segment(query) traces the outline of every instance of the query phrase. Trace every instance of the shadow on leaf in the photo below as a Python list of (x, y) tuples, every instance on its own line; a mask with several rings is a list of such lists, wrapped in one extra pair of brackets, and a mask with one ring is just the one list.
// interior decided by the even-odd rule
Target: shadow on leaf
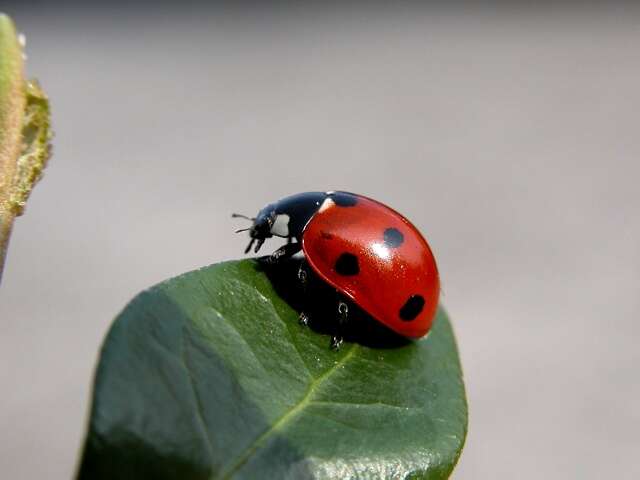
[[(306, 296), (296, 275), (303, 259), (297, 258), (288, 259), (273, 265), (267, 261), (267, 257), (260, 257), (256, 264), (256, 269), (266, 274), (279, 296), (290, 306), (299, 313), (303, 311), (311, 318), (308, 325), (314, 332), (325, 335), (335, 335), (342, 334), (345, 341), (360, 344), (371, 348), (390, 349), (399, 348), (410, 344), (411, 340), (397, 334), (376, 320), (361, 309), (349, 299), (324, 282), (308, 267), (309, 281)], [(340, 328), (337, 321), (337, 303), (340, 299), (349, 305), (349, 321)]]

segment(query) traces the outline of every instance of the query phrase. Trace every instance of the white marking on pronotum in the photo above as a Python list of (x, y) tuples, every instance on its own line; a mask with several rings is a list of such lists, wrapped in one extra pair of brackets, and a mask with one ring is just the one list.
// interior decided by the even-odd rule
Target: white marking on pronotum
[(327, 197), (323, 202), (322, 204), (318, 210), (318, 212), (322, 212), (326, 210), (335, 204), (333, 200), (329, 197)]
[(289, 226), (288, 228), (290, 217), (286, 214), (278, 214), (271, 229), (271, 233), (276, 236), (287, 237), (289, 236)]

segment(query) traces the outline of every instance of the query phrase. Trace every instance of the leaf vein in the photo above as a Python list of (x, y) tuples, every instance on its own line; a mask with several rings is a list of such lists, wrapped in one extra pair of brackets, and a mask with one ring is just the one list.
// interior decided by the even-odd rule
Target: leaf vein
[[(218, 308), (211, 303), (206, 306), (213, 311), (218, 317), (233, 329), (247, 350), (266, 374), (268, 370), (262, 361), (252, 347), (251, 342), (248, 341), (234, 323), (227, 318)], [(198, 280), (202, 288), (209, 297), (213, 299), (213, 296), (204, 282), (199, 276)]]
[(358, 408), (362, 407), (367, 408), (373, 408), (380, 407), (385, 408), (396, 409), (404, 411), (415, 410), (420, 410), (420, 408), (413, 406), (407, 406), (397, 405), (381, 402), (362, 403), (352, 402), (323, 401), (320, 400), (314, 400), (310, 404), (321, 406), (344, 406)]
[(237, 326), (233, 322), (228, 320), (220, 311), (213, 306), (209, 304), (209, 308), (214, 312), (222, 319), (224, 320), (226, 324), (230, 326), (233, 331), (237, 334), (237, 338), (239, 338), (244, 346), (246, 351), (250, 354), (265, 374), (266, 377), (268, 369), (252, 347), (252, 344), (244, 336)]
[(352, 358), (356, 351), (358, 346), (357, 344), (352, 344), (350, 350), (337, 362), (330, 368), (314, 380), (312, 380), (304, 396), (299, 400), (297, 404), (287, 411), (252, 442), (232, 465), (225, 471), (221, 473), (219, 478), (226, 479), (230, 478), (245, 464), (261, 445), (265, 442), (277, 431), (281, 429), (309, 404), (312, 402), (312, 397), (320, 386), (335, 372), (342, 367)]
[(181, 356), (182, 362), (186, 370), (190, 386), (194, 397), (196, 409), (197, 417), (204, 432), (204, 437), (211, 457), (213, 458), (214, 451), (209, 431), (204, 420), (204, 411), (201, 399), (196, 387), (194, 378), (192, 373), (192, 369), (188, 360), (187, 349), (187, 342), (190, 338), (190, 334), (186, 324), (183, 328)]
[(293, 335), (287, 326), (287, 324), (279, 314), (272, 301), (255, 287), (244, 281), (236, 278), (235, 281), (242, 284), (259, 295), (264, 302), (268, 304), (274, 317), (281, 323), (288, 335), (290, 340), (290, 343), (295, 351), (300, 361), (304, 367), (309, 377), (312, 377), (312, 372), (309, 366), (305, 360), (297, 344)]

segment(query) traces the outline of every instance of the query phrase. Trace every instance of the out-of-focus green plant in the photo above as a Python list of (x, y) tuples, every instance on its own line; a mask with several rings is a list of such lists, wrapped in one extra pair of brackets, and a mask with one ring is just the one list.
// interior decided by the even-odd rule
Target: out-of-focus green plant
[(51, 136), (50, 123), (50, 113), (48, 99), (36, 81), (24, 79), (24, 42), (16, 33), (15, 26), (8, 16), (0, 14), (0, 280), (1, 278), (14, 219), (23, 213), (26, 202), (33, 187), (40, 178), (51, 152), (50, 141)]

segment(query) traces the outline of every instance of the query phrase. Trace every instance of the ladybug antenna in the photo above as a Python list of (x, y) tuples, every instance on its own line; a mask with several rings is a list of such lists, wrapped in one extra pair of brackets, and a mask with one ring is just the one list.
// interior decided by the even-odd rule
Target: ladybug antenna
[(260, 238), (258, 241), (254, 250), (255, 253), (257, 253), (265, 241), (265, 239), (264, 238)]
[(255, 217), (249, 217), (245, 215), (236, 213), (231, 214), (232, 218), (241, 218), (246, 219), (251, 221), (255, 221)]
[(238, 233), (246, 231), (251, 230), (251, 227), (246, 228), (240, 229), (239, 229), (234, 232), (237, 233)]
[(245, 250), (244, 253), (247, 254), (250, 250), (253, 245), (254, 241), (255, 243), (255, 238), (252, 238)]

